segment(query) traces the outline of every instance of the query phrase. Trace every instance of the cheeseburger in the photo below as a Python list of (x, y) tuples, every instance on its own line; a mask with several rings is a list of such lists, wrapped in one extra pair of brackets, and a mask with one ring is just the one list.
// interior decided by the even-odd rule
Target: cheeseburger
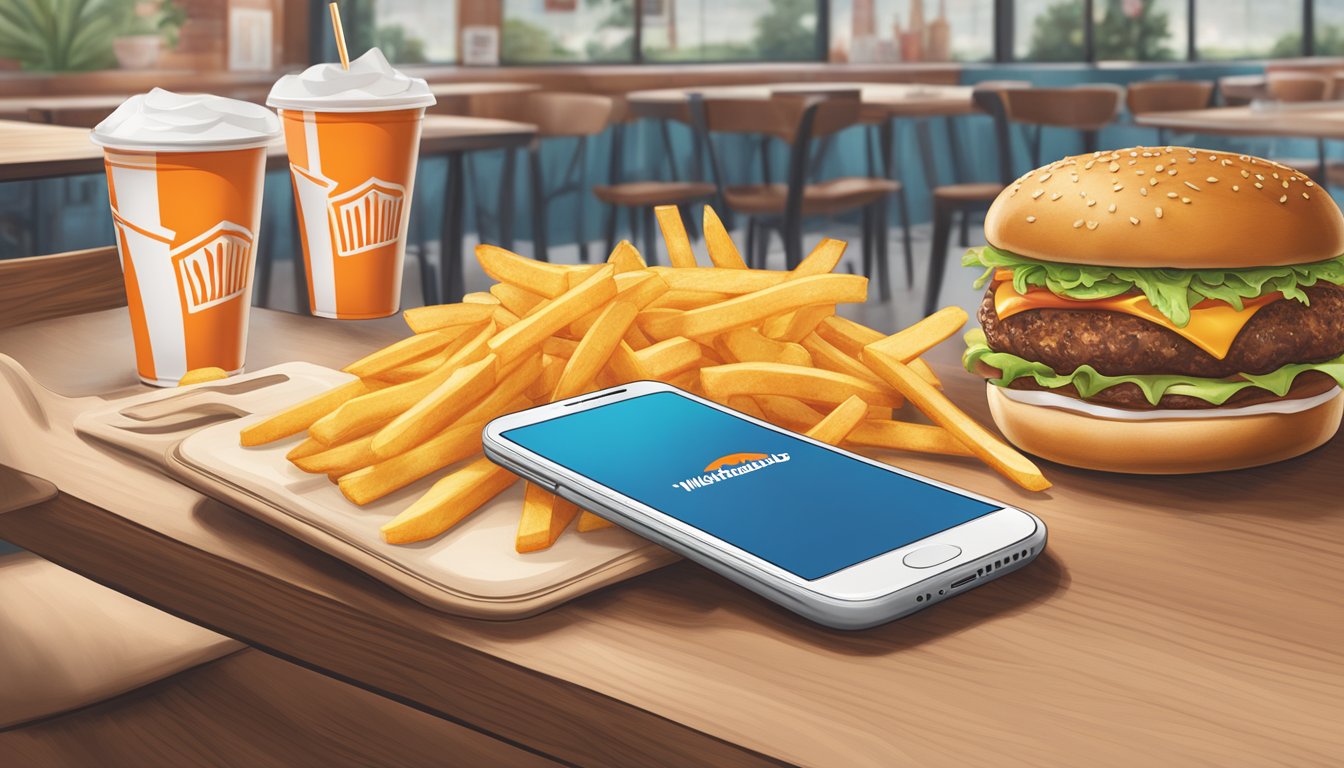
[(1263, 464), (1302, 454), (1329, 440), (1338, 429), (1344, 404), (1339, 384), (1344, 382), (1344, 219), (1327, 191), (1300, 172), (1263, 158), (1183, 147), (1140, 147), (1066, 158), (1021, 177), (996, 198), (985, 219), (986, 247), (970, 250), (962, 263), (985, 270), (976, 287), (988, 286), (977, 315), (982, 328), (967, 334), (966, 368), (986, 378), (991, 414), (1006, 437), (1027, 452), (1065, 464), (1120, 472), (1177, 473), (1224, 470)]

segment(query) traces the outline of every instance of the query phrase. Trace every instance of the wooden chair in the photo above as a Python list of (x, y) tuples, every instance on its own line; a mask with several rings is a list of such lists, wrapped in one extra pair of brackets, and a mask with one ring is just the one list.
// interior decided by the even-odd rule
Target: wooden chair
[(992, 119), (996, 150), (996, 181), (963, 183), (936, 186), (933, 191), (933, 229), (930, 264), (924, 304), (924, 315), (935, 312), (944, 275), (954, 215), (960, 212), (963, 224), (971, 213), (987, 210), (992, 201), (1014, 180), (1011, 151), (1011, 137), (1005, 102), (1005, 91), (1028, 88), (1030, 84), (1023, 81), (999, 81), (978, 84), (973, 92), (972, 97), (977, 107)]
[[(1190, 110), (1208, 108), (1212, 99), (1215, 84), (1211, 81), (1154, 80), (1129, 84), (1126, 91), (1126, 107), (1132, 117), (1159, 112)], [(1166, 128), (1158, 127), (1157, 132), (1157, 143), (1163, 145), (1168, 143)]]
[[(547, 228), (549, 203), (556, 198), (572, 194), (577, 196), (576, 234), (581, 262), (589, 261), (585, 222), (585, 202), (590, 192), (587, 182), (587, 151), (590, 138), (604, 132), (610, 123), (614, 103), (610, 97), (576, 93), (538, 93), (528, 95), (525, 121), (537, 125), (537, 137), (529, 148), (529, 164), (534, 250), (536, 258), (549, 262)], [(547, 189), (541, 162), (541, 147), (544, 142), (557, 139), (575, 139), (574, 149), (560, 184), (552, 189)]]
[(717, 193), (715, 185), (703, 180), (698, 137), (689, 168), (682, 172), (678, 171), (668, 121), (691, 126), (690, 106), (659, 123), (665, 162), (665, 179), (625, 180), (623, 156), (625, 131), (633, 120), (623, 99), (615, 102), (612, 119), (613, 137), (609, 184), (593, 187), (593, 193), (596, 198), (609, 206), (605, 230), (607, 253), (614, 249), (617, 224), (617, 211), (627, 211), (631, 239), (636, 241), (642, 228), (645, 243), (643, 256), (651, 264), (656, 263), (654, 207), (660, 205), (677, 205), (682, 211), (683, 218), (691, 228), (695, 224), (689, 210), (691, 204), (711, 198)]
[[(1270, 99), (1283, 103), (1302, 103), (1328, 100), (1334, 96), (1334, 79), (1331, 75), (1308, 71), (1274, 71), (1266, 74), (1266, 89)], [(1294, 158), (1277, 160), (1287, 165), (1300, 169), (1324, 183), (1329, 183), (1330, 168), (1324, 139), (1316, 139), (1317, 157), (1313, 160)]]
[(1041, 88), (1007, 89), (1002, 92), (1008, 119), (1029, 129), (1030, 159), (1033, 167), (1041, 165), (1041, 148), (1043, 129), (1048, 127), (1069, 129), (1080, 132), (1084, 151), (1091, 152), (1097, 149), (1099, 130), (1115, 121), (1124, 89), (1118, 86), (1102, 84), (1061, 88)]
[[(885, 223), (887, 196), (903, 188), (899, 182), (876, 177), (844, 177), (808, 183), (814, 140), (859, 124), (861, 103), (857, 98), (842, 97), (778, 95), (767, 101), (756, 99), (704, 99), (694, 93), (691, 102), (697, 124), (702, 126), (718, 193), (727, 209), (748, 218), (747, 255), (752, 266), (764, 267), (769, 230), (779, 230), (784, 244), (787, 268), (793, 268), (802, 260), (802, 223), (805, 216), (832, 215), (857, 209), (863, 212), (863, 267), (866, 275), (877, 273), (881, 298), (886, 299), (890, 292)], [(789, 145), (789, 160), (785, 183), (774, 182), (769, 153), (769, 141), (762, 145), (759, 183), (729, 184), (713, 140), (714, 134), (741, 134), (762, 136)]]

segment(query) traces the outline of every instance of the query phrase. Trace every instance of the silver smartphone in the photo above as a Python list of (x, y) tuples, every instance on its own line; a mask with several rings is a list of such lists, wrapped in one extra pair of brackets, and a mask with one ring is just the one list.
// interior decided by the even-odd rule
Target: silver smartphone
[(1041, 553), (1047, 540), (1045, 524), (1033, 514), (805, 437), (659, 382), (635, 382), (503, 416), (489, 423), (483, 431), (484, 452), (491, 460), (592, 512), (664, 546), (811, 620), (834, 628), (861, 629), (901, 617), (1025, 566)]

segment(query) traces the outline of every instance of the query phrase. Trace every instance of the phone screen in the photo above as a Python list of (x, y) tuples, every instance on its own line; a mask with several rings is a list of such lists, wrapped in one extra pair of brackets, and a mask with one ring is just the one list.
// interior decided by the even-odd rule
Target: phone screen
[(866, 463), (671, 392), (659, 392), (618, 401), (503, 432), (504, 438), (557, 464), (720, 539), (807, 580), (817, 579), (1002, 508)]

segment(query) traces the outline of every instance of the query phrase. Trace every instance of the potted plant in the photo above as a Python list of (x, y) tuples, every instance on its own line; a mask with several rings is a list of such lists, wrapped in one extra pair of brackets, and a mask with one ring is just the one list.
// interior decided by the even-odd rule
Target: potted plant
[(179, 30), (185, 18), (185, 12), (172, 0), (111, 0), (118, 31), (112, 42), (113, 51), (120, 67), (124, 69), (146, 69), (155, 66), (164, 48), (171, 49), (177, 45)]

